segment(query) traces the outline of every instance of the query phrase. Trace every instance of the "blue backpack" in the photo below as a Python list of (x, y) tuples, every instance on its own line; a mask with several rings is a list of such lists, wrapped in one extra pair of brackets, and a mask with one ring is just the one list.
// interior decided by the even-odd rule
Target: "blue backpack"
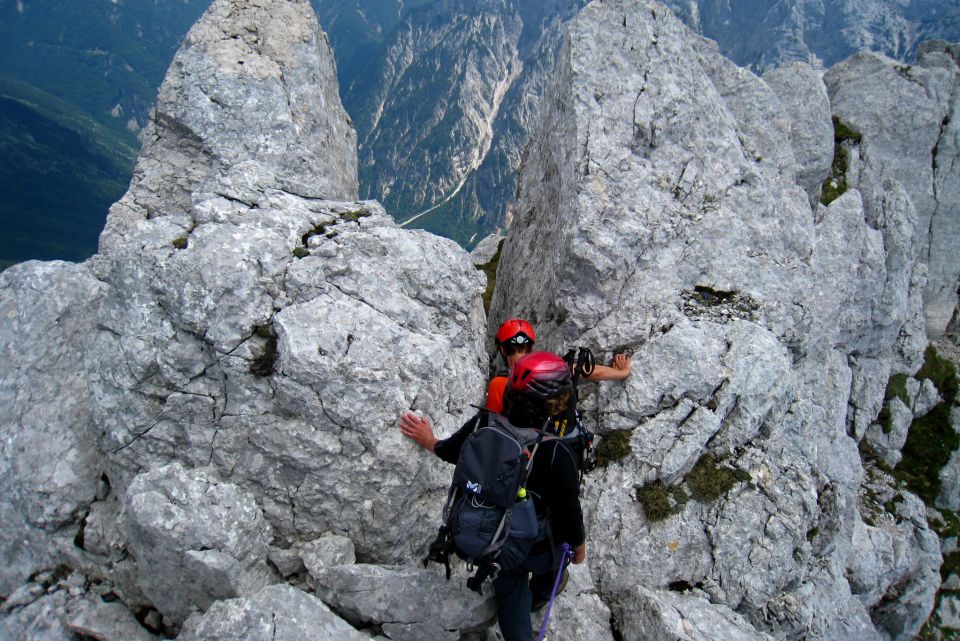
[(500, 414), (481, 412), (472, 432), (463, 443), (443, 511), (443, 524), (426, 560), (444, 563), (448, 580), (450, 576), (449, 560), (451, 551), (477, 568), (476, 574), (467, 581), (468, 587), (479, 592), (485, 579), (496, 577), (498, 570), (515, 568), (523, 562), (535, 542), (546, 536), (546, 523), (536, 515), (533, 500), (526, 494), (526, 482), (542, 440), (556, 438), (534, 429), (516, 427)]

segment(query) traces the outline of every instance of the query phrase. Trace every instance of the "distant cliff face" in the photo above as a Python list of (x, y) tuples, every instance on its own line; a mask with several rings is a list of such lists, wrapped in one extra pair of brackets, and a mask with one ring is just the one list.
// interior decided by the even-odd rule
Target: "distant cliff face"
[[(351, 62), (344, 92), (346, 106), (356, 120), (360, 139), (360, 173), (364, 196), (382, 200), (396, 218), (472, 245), (490, 231), (507, 223), (514, 209), (515, 175), (523, 145), (539, 123), (538, 105), (567, 21), (585, 3), (575, 0), (528, 3), (500, 0), (477, 2), (437, 2), (409, 11), (385, 39), (365, 70)], [(800, 1), (781, 3), (667, 2), (691, 28), (718, 42), (722, 54), (759, 73), (796, 60), (826, 68), (864, 48), (899, 59), (914, 59), (919, 43), (930, 38), (960, 38), (960, 10), (950, 3), (914, 2), (908, 7), (888, 0), (817, 2)]]
[(888, 0), (793, 0), (775, 3), (756, 1), (730, 3), (710, 0), (672, 0), (666, 3), (692, 28), (719, 43), (721, 52), (735, 62), (760, 72), (794, 60), (829, 67), (862, 50), (869, 50), (902, 60), (915, 60), (920, 44), (926, 40), (947, 38), (956, 39), (960, 25), (960, 8), (955, 3), (926, 0), (904, 3)]
[(466, 3), (438, 2), (409, 12), (382, 45), (377, 59), (345, 89), (345, 102), (360, 131), (360, 174), (365, 196), (379, 198), (399, 221), (438, 232), (468, 245), (481, 240), (479, 234), (503, 222), (515, 189), (512, 175), (529, 132), (538, 116), (538, 104), (562, 36), (562, 26), (582, 3), (571, 0), (525, 3), (501, 0)]

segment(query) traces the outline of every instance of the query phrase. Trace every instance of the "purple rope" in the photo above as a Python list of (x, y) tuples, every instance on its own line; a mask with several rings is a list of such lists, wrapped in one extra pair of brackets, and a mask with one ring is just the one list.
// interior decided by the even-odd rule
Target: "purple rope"
[(562, 557), (555, 580), (552, 593), (545, 612), (537, 641), (544, 641), (553, 604), (556, 598), (560, 583), (565, 569), (574, 555), (568, 543), (562, 543)]

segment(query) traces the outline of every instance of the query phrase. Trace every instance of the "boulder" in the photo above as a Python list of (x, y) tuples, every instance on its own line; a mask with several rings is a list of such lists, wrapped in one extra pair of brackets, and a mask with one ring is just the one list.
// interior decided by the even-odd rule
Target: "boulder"
[(273, 585), (265, 588), (256, 594), (249, 597), (219, 601), (213, 604), (203, 616), (196, 616), (188, 621), (176, 639), (179, 641), (366, 641), (373, 638), (356, 630), (329, 610), (325, 605), (313, 596), (287, 585)]
[(480, 596), (466, 587), (466, 576), (456, 576), (448, 582), (441, 572), (403, 567), (392, 567), (358, 564), (321, 568), (312, 573), (318, 596), (336, 612), (356, 625), (379, 625), (391, 639), (402, 641), (456, 641), (461, 633), (481, 628), (491, 623), (496, 612), (491, 594)]
[(96, 332), (97, 313), (105, 288), (85, 266), (59, 262), (43, 263), (30, 261), (10, 268), (0, 274), (0, 307), (2, 311), (0, 338), (0, 493), (5, 498), (0, 506), (0, 555), (5, 561), (0, 569), (0, 595), (8, 594), (39, 569), (55, 564), (50, 548), (51, 535), (59, 530), (75, 527), (96, 495), (102, 467), (86, 372), (87, 347)]
[(186, 470), (178, 462), (156, 468), (137, 476), (126, 491), (122, 513), (127, 545), (138, 561), (138, 584), (169, 625), (178, 626), (195, 610), (203, 610), (216, 600), (254, 594), (275, 580), (265, 563), (271, 530), (253, 496), (231, 484), (220, 482), (203, 470)]
[(643, 638), (652, 641), (693, 641), (706, 638), (714, 638), (732, 641), (773, 641), (774, 637), (758, 631), (743, 617), (730, 609), (713, 604), (702, 595), (649, 590), (642, 587), (637, 587), (622, 599), (623, 607), (615, 612), (622, 638)]

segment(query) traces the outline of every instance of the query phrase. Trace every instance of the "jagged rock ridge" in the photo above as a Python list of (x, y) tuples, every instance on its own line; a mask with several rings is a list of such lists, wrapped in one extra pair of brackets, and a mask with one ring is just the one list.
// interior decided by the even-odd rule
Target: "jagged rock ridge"
[[(435, 527), (449, 470), (399, 436), (395, 417), (408, 407), (431, 415), (443, 435), (455, 427), (483, 391), (482, 276), (453, 242), (398, 228), (377, 202), (356, 200), (354, 135), (338, 102), (329, 49), (305, 1), (217, 0), (189, 37), (170, 70), (130, 192), (112, 210), (99, 255), (82, 265), (28, 263), (0, 274), (0, 491), (5, 495), (0, 636), (135, 638), (227, 639), (386, 638), (421, 640), (489, 639), (490, 603), (418, 564)], [(951, 262), (929, 243), (928, 229), (955, 215), (941, 197), (953, 178), (939, 169), (955, 163), (942, 118), (917, 119), (910, 146), (899, 149), (883, 136), (921, 104), (941, 115), (956, 107), (957, 50), (934, 43), (905, 79), (893, 60), (855, 56), (822, 78), (803, 65), (761, 79), (729, 62), (655, 2), (608, 0), (590, 4), (575, 21), (544, 109), (544, 124), (525, 154), (517, 220), (503, 247), (492, 316), (529, 315), (548, 349), (578, 344), (635, 352), (629, 381), (585, 391), (584, 416), (603, 437), (625, 439), (625, 456), (587, 474), (584, 492), (590, 533), (588, 565), (575, 568), (554, 620), (556, 636), (586, 639), (662, 637), (907, 639), (927, 617), (939, 584), (940, 546), (921, 501), (859, 455), (858, 440), (892, 457), (901, 447), (881, 428), (876, 427), (890, 374), (904, 375), (912, 414), (939, 402), (918, 370), (926, 343), (923, 295), (931, 265), (946, 265), (940, 282), (949, 282)], [(828, 179), (849, 189), (825, 207), (818, 204)], [(860, 126), (859, 139), (830, 126), (832, 114)], [(931, 167), (922, 145), (942, 138)], [(838, 145), (846, 164), (834, 175)]]
[[(857, 445), (878, 415), (890, 374), (918, 371), (929, 331), (942, 332), (957, 300), (924, 302), (924, 289), (956, 291), (958, 270), (927, 267), (955, 261), (929, 229), (955, 225), (957, 212), (934, 192), (936, 168), (953, 164), (952, 156), (930, 163), (953, 138), (942, 118), (953, 110), (958, 79), (956, 50), (941, 43), (927, 46), (911, 69), (876, 54), (860, 54), (836, 66), (824, 78), (800, 63), (758, 78), (722, 57), (714, 44), (692, 36), (662, 5), (625, 0), (590, 4), (573, 24), (544, 112), (542, 127), (529, 146), (520, 169), (518, 215), (503, 248), (491, 316), (521, 315), (535, 320), (543, 344), (553, 350), (580, 343), (608, 355), (617, 349), (634, 352), (634, 374), (622, 385), (604, 384), (588, 400), (586, 414), (601, 435), (629, 439), (630, 455), (587, 476), (592, 577), (626, 638), (654, 628), (723, 631), (734, 638), (911, 639), (928, 617), (939, 585), (940, 541), (927, 524), (925, 504), (861, 458)], [(821, 186), (836, 171), (849, 190), (825, 206)], [(697, 481), (709, 474), (729, 479), (726, 491), (705, 499)], [(610, 638), (601, 625), (590, 638)]]

